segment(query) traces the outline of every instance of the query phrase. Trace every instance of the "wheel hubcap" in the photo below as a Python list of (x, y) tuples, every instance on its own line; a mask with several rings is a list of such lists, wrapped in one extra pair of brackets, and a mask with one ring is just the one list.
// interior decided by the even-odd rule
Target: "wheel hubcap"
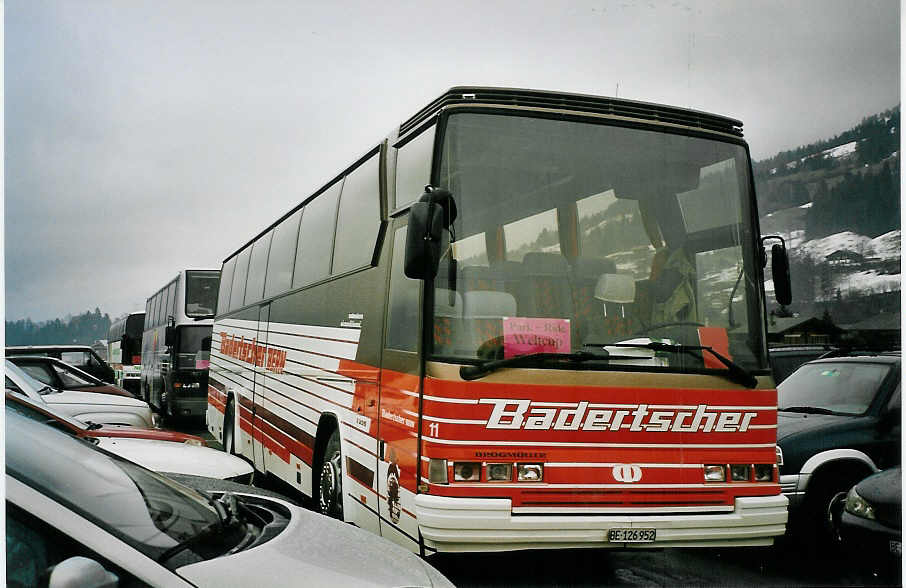
[(341, 486), (339, 477), (340, 467), (340, 457), (338, 452), (329, 460), (324, 463), (321, 472), (319, 501), (321, 512), (324, 514), (333, 515), (339, 513), (339, 495)]

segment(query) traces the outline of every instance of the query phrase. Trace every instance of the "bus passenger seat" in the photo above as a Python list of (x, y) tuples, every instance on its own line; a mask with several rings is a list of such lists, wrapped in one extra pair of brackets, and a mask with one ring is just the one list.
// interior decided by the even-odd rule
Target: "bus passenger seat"
[(572, 318), (572, 297), (569, 284), (569, 266), (567, 260), (560, 253), (530, 252), (523, 257), (523, 265), (525, 276), (523, 291), (520, 301), (520, 315), (532, 317), (565, 318)]
[(572, 326), (572, 336), (579, 342), (591, 342), (594, 337), (590, 338), (595, 322), (600, 322), (604, 314), (603, 302), (595, 299), (594, 295), (597, 282), (601, 275), (616, 273), (615, 263), (611, 260), (603, 258), (576, 258), (572, 266), (570, 280), (572, 299), (574, 310), (574, 320)]
[(503, 349), (502, 344), (503, 335), (502, 318), (516, 316), (517, 307), (515, 298), (511, 294), (504, 292), (477, 290), (479, 291), (468, 291), (464, 294), (463, 307), (463, 318), (470, 323), (468, 330), (473, 337), (471, 349), (477, 351), (479, 357), (487, 359), (496, 358), (502, 358)]
[(454, 353), (458, 348), (453, 341), (454, 333), (458, 333), (462, 330), (457, 323), (463, 314), (463, 299), (461, 293), (438, 286), (435, 291), (434, 310), (434, 341), (435, 351), (442, 355), (445, 350)]

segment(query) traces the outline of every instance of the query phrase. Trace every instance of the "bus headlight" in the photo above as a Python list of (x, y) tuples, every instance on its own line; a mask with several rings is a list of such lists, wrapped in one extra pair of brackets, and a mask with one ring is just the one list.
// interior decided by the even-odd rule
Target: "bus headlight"
[(480, 472), (481, 468), (479, 463), (469, 462), (454, 462), (454, 481), (472, 481), (476, 482), (480, 480)]
[(489, 482), (508, 482), (512, 480), (512, 464), (508, 463), (494, 463), (486, 465), (486, 480)]
[(704, 478), (706, 482), (722, 482), (726, 481), (726, 469), (724, 465), (716, 464), (718, 465), (704, 465)]
[(447, 484), (448, 482), (447, 460), (444, 459), (430, 458), (429, 463), (429, 470), (428, 474), (429, 482), (437, 484)]
[(755, 464), (754, 467), (755, 482), (772, 482), (774, 478), (773, 474), (774, 464)]
[(543, 468), (542, 464), (517, 464), (517, 480), (521, 482), (539, 482), (543, 480)]
[(747, 464), (732, 464), (730, 467), (730, 473), (731, 481), (749, 481), (750, 475), (751, 465)]

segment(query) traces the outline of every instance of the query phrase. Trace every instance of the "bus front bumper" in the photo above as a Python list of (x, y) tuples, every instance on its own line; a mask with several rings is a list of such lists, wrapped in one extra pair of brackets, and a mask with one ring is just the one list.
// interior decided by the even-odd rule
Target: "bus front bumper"
[[(510, 499), (456, 498), (420, 494), (415, 497), (415, 507), (419, 528), (426, 547), (442, 552), (488, 551), (588, 547), (611, 548), (637, 548), (759, 546), (772, 545), (774, 537), (784, 535), (787, 519), (787, 499), (784, 495), (736, 498), (732, 512), (706, 513), (599, 515), (513, 514)], [(655, 529), (657, 538), (652, 542), (639, 543), (611, 542), (607, 538), (609, 529)]]

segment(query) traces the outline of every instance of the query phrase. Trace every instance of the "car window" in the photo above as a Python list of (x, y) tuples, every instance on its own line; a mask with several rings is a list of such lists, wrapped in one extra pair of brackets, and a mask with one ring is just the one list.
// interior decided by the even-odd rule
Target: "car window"
[(71, 370), (68, 370), (61, 366), (54, 364), (52, 367), (56, 374), (60, 379), (64, 388), (73, 388), (98, 385), (97, 383), (80, 376)]
[(18, 364), (23, 371), (30, 376), (43, 384), (52, 385), (57, 385), (51, 372), (44, 364)]
[(25, 394), (8, 376), (5, 376), (5, 390), (10, 391), (20, 394)]
[(63, 362), (78, 366), (87, 366), (90, 362), (90, 354), (83, 351), (65, 351), (60, 354)]
[(120, 586), (129, 586), (140, 585), (138, 579), (73, 539), (17, 506), (7, 502), (6, 506), (7, 586), (46, 586), (50, 578), (50, 568), (72, 557), (79, 556), (94, 560), (109, 572), (115, 575)]
[(823, 362), (804, 364), (778, 386), (778, 404), (780, 410), (796, 407), (804, 407), (824, 409), (837, 413), (855, 415), (862, 414), (867, 411), (880, 387), (890, 370), (890, 365), (871, 363), (841, 362)]

